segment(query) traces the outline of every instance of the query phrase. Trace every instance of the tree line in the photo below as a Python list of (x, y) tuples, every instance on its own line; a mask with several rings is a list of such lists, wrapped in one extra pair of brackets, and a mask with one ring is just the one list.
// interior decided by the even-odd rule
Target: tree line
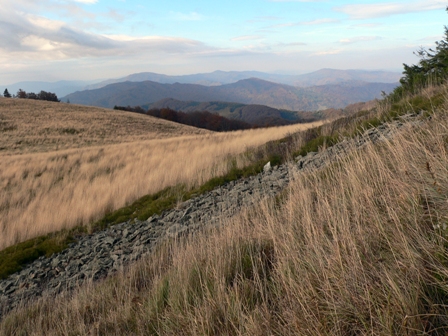
[(139, 106), (134, 107), (114, 106), (114, 110), (121, 110), (140, 113), (163, 119), (187, 125), (219, 132), (230, 131), (254, 128), (255, 126), (243, 121), (229, 119), (222, 116), (205, 111), (198, 111), (187, 113), (173, 110), (169, 108), (155, 109), (146, 110)]
[(60, 102), (56, 94), (51, 92), (47, 92), (42, 90), (38, 93), (31, 92), (27, 93), (27, 92), (21, 89), (19, 89), (16, 95), (11, 95), (8, 90), (7, 87), (4, 91), (3, 96), (6, 98), (15, 98), (26, 99), (43, 100), (47, 101)]

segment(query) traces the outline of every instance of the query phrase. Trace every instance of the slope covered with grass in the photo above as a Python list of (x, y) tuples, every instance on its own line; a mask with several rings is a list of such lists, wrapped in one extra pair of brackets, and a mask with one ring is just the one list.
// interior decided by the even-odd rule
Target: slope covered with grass
[[(375, 117), (380, 120), (403, 106), (411, 113), (414, 107), (409, 102), (438, 99), (437, 106), (422, 113), (420, 125), (405, 127), (390, 140), (354, 152), (324, 169), (298, 175), (280, 198), (267, 200), (224, 222), (220, 228), (206, 231), (182, 241), (168, 242), (154, 254), (122, 273), (99, 284), (87, 286), (65, 297), (42, 299), (37, 303), (12, 313), (3, 320), (0, 326), (1, 333), (108, 335), (138, 334), (155, 335), (214, 335), (218, 334), (239, 335), (299, 334), (310, 335), (391, 335), (445, 334), (448, 329), (448, 313), (446, 305), (448, 298), (447, 230), (448, 220), (448, 107), (446, 87), (438, 87), (437, 92), (425, 91), (383, 111)], [(362, 124), (358, 123), (344, 128), (347, 135)], [(366, 124), (375, 118), (364, 116)]]

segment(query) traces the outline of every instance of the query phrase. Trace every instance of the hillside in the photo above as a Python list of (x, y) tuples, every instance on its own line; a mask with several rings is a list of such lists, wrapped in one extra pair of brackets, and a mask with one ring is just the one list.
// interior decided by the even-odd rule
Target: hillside
[[(9, 312), (0, 323), (0, 331), (6, 334), (18, 332), (42, 335), (53, 334), (62, 328), (77, 334), (139, 334), (234, 335), (279, 334), (345, 335), (357, 334), (438, 335), (448, 329), (446, 301), (447, 295), (446, 202), (448, 198), (446, 129), (448, 125), (448, 103), (444, 94), (446, 88), (430, 87), (416, 96), (411, 95), (397, 101), (384, 101), (374, 109), (271, 143), (265, 147), (244, 153), (244, 157), (259, 157), (268, 152), (274, 167), (251, 172), (239, 181), (236, 167), (226, 178), (216, 180), (217, 186), (201, 194), (197, 188), (183, 199), (176, 190), (175, 206), (161, 213), (142, 211), (142, 200), (111, 215), (108, 220), (117, 220), (116, 225), (99, 232), (81, 237), (61, 254), (37, 260), (18, 273), (0, 283), (5, 312), (20, 296), (39, 297), (44, 287), (50, 295)], [(291, 150), (293, 159), (285, 165), (278, 165), (280, 156), (287, 158)]]
[(389, 83), (393, 84), (398, 82), (402, 75), (398, 72), (376, 71), (354, 70), (342, 70), (325, 68), (309, 73), (293, 77), (293, 82), (288, 84), (305, 87), (334, 84), (356, 81), (374, 83)]
[(262, 105), (249, 105), (236, 103), (220, 102), (213, 101), (209, 102), (181, 101), (169, 98), (167, 98), (142, 107), (150, 109), (155, 109), (168, 108), (179, 111), (187, 112), (204, 111), (208, 111), (212, 113), (216, 113), (226, 118), (244, 121), (253, 125), (263, 126), (268, 125), (277, 125), (277, 126), (300, 122), (309, 122), (321, 119), (315, 113), (309, 112), (298, 112), (285, 110), (281, 110)]
[(116, 105), (123, 106), (134, 106), (154, 103), (162, 99), (170, 98), (182, 101), (196, 101), (203, 102), (218, 101), (247, 104), (267, 105), (273, 108), (297, 111), (312, 111), (329, 108), (342, 108), (350, 104), (362, 101), (366, 101), (381, 97), (381, 91), (389, 92), (397, 85), (384, 83), (347, 82), (342, 85), (337, 84), (306, 88), (300, 88), (266, 81), (254, 78), (239, 81), (235, 83), (212, 87), (193, 84), (162, 84), (150, 81), (138, 82), (128, 82), (112, 84), (99, 89), (77, 92), (62, 98), (63, 101), (69, 100), (73, 103), (111, 108)]
[(207, 134), (207, 131), (139, 114), (100, 108), (96, 108), (70, 104), (48, 102), (24, 99), (12, 99), (0, 98), (0, 154), (40, 152), (99, 145), (104, 145), (144, 140), (168, 138), (177, 136)]
[(230, 119), (242, 120), (252, 124), (261, 125), (269, 123), (271, 125), (282, 125), (292, 123), (310, 122), (316, 120), (333, 119), (345, 116), (351, 115), (362, 110), (369, 110), (374, 109), (377, 103), (375, 100), (351, 104), (339, 109), (330, 108), (314, 112), (280, 110), (261, 105), (248, 105), (235, 103), (217, 102), (207, 102), (203, 103), (190, 101), (186, 102), (167, 98), (150, 105), (144, 105), (143, 107), (148, 109), (158, 109), (167, 108), (188, 113), (195, 111), (207, 111), (218, 114)]

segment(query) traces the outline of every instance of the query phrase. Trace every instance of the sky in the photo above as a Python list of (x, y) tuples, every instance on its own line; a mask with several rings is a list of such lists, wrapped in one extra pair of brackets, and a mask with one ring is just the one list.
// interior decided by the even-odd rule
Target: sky
[(93, 80), (122, 77), (137, 72), (152, 72), (175, 75), (211, 72), (216, 70), (231, 71), (252, 70), (285, 74), (301, 74), (324, 68), (402, 71), (402, 63), (415, 64), (419, 59), (412, 53), (422, 47), (431, 47), (444, 37), (444, 25), (448, 20), (447, 0), (397, 0), (393, 1), (365, 0), (352, 1), (342, 0), (329, 1), (321, 0), (164, 0), (2, 0), (0, 6), (0, 83), (5, 84), (24, 81)]

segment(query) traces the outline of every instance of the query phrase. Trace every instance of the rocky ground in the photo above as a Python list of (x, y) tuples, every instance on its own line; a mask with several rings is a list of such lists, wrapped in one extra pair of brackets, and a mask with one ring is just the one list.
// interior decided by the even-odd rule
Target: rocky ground
[(235, 215), (243, 206), (249, 206), (261, 198), (274, 196), (286, 186), (296, 173), (306, 170), (317, 169), (355, 149), (362, 147), (368, 142), (375, 142), (389, 138), (407, 122), (417, 123), (416, 115), (407, 115), (400, 121), (382, 125), (377, 128), (368, 130), (361, 136), (341, 142), (318, 153), (313, 152), (303, 157), (297, 157), (296, 162), (273, 167), (267, 164), (262, 174), (232, 182), (182, 203), (175, 209), (164, 212), (161, 216), (152, 216), (146, 221), (135, 221), (118, 224), (98, 233), (83, 237), (64, 251), (48, 258), (42, 257), (30, 264), (21, 271), (0, 282), (0, 318), (10, 310), (17, 306), (24, 300), (28, 301), (43, 295), (54, 295), (65, 290), (70, 290), (86, 281), (102, 279), (135, 261), (151, 251), (160, 241), (169, 237), (175, 237), (192, 232), (206, 225), (218, 225), (221, 219)]

